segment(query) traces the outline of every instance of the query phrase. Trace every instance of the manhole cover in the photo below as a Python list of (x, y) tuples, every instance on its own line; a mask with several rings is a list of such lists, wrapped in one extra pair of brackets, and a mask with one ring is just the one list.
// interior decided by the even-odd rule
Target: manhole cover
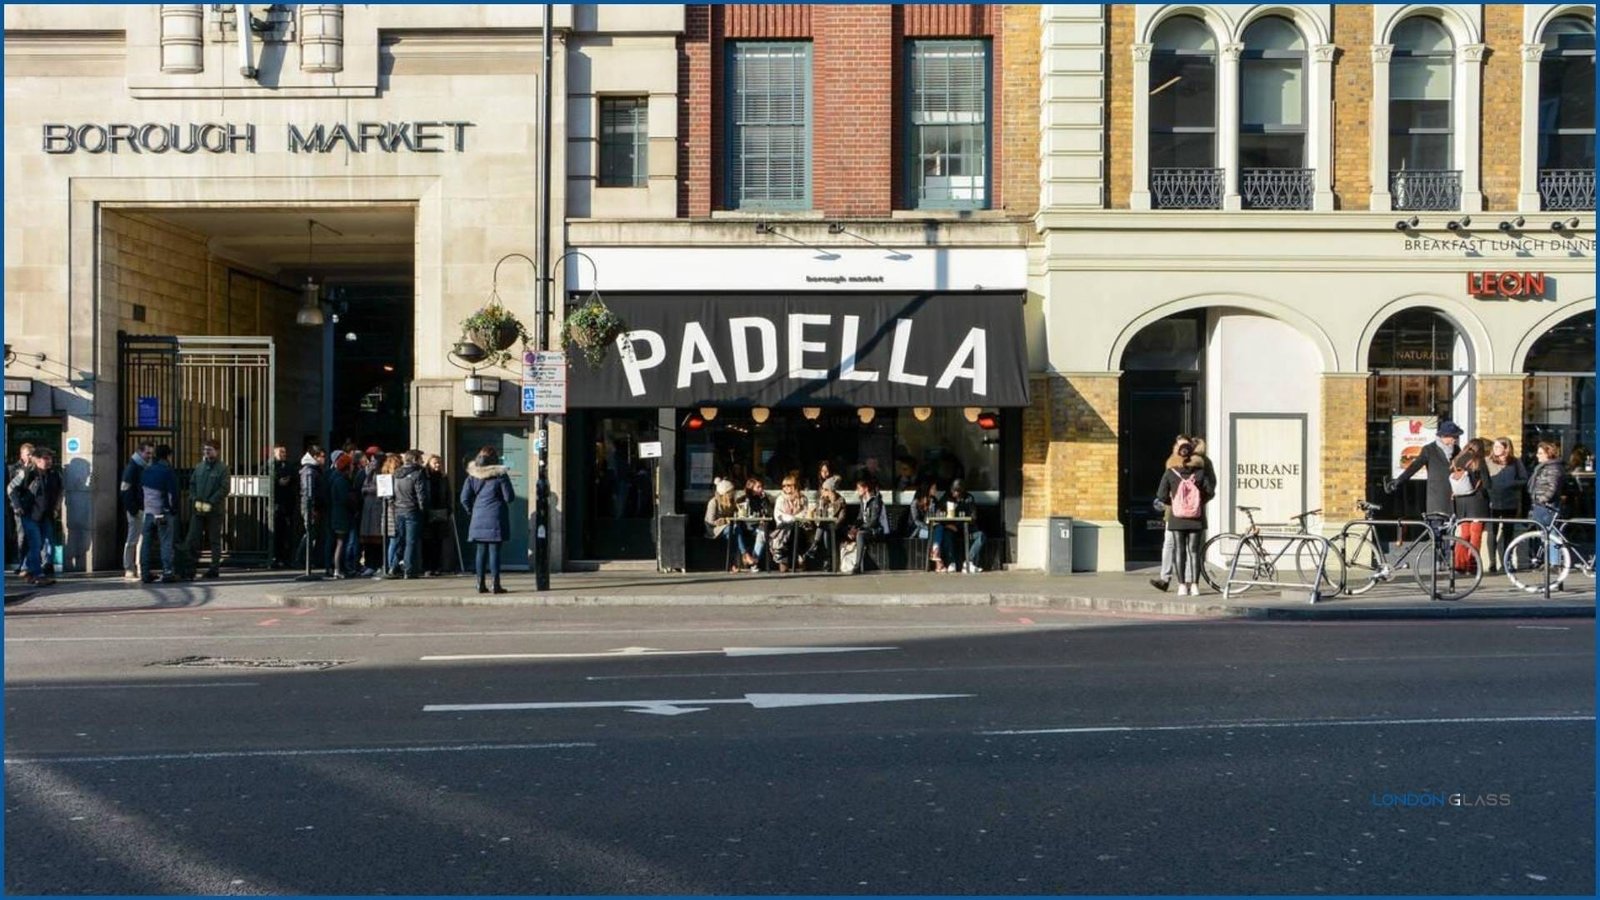
[(297, 660), (277, 658), (233, 658), (202, 656), (188, 656), (155, 662), (148, 665), (160, 667), (199, 668), (289, 669), (300, 669), (323, 670), (350, 663), (350, 660)]

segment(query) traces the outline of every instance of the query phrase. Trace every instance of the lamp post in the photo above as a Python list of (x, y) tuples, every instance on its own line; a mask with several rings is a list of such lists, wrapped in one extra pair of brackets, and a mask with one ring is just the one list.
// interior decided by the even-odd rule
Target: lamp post
[[(551, 169), (552, 153), (551, 145), (553, 55), (552, 50), (553, 4), (546, 3), (543, 7), (541, 35), (542, 59), (541, 97), (539, 110), (541, 147), (539, 160), (540, 192), (538, 211), (539, 258), (544, 263), (546, 276), (537, 297), (536, 346), (541, 351), (548, 348), (550, 295), (553, 284), (550, 270)], [(548, 591), (550, 584), (549, 543), (548, 426), (546, 414), (535, 416), (535, 455), (536, 461), (534, 559), (536, 591)]]

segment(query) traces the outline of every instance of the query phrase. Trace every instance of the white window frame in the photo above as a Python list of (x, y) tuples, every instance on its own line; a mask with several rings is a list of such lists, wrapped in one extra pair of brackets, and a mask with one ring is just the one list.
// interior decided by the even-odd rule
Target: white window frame
[(1375, 212), (1393, 210), (1393, 198), (1389, 190), (1390, 62), (1394, 48), (1392, 37), (1396, 25), (1415, 14), (1438, 20), (1450, 35), (1455, 47), (1454, 90), (1452, 98), (1453, 157), (1462, 173), (1459, 212), (1483, 211), (1480, 154), (1482, 124), (1477, 113), (1481, 106), (1482, 66), (1484, 55), (1482, 5), (1473, 4), (1385, 4), (1373, 6), (1375, 42), (1371, 49), (1373, 71), (1370, 119), (1370, 168), (1371, 190), (1369, 209)]
[(1217, 43), (1217, 90), (1219, 95), (1217, 162), (1224, 171), (1223, 211), (1242, 210), (1239, 182), (1240, 61), (1244, 29), (1261, 16), (1285, 17), (1301, 31), (1308, 47), (1307, 161), (1314, 170), (1313, 212), (1334, 210), (1332, 186), (1333, 79), (1332, 4), (1263, 5), (1259, 6), (1155, 4), (1135, 4), (1135, 41), (1132, 46), (1133, 76), (1133, 149), (1130, 209), (1151, 210), (1149, 182), (1149, 72), (1155, 29), (1166, 19), (1180, 14), (1198, 18), (1211, 29)]
[(1529, 4), (1524, 6), (1523, 41), (1521, 48), (1523, 62), (1521, 103), (1520, 168), (1518, 210), (1524, 212), (1542, 211), (1542, 199), (1538, 190), (1538, 108), (1542, 57), (1545, 47), (1542, 41), (1545, 30), (1555, 19), (1569, 15), (1585, 17), (1594, 23), (1596, 7), (1592, 4)]

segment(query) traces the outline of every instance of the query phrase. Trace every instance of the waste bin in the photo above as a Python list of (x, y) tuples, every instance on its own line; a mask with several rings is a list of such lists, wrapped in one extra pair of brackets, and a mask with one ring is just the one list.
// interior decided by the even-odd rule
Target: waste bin
[(1072, 573), (1073, 518), (1069, 517), (1049, 517), (1047, 553), (1047, 572), (1052, 575), (1068, 575)]

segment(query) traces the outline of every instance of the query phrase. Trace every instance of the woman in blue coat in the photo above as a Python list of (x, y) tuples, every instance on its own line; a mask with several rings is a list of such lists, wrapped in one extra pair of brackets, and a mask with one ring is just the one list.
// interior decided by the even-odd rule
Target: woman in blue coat
[(467, 467), (468, 477), (463, 485), (460, 497), (461, 503), (470, 516), (468, 537), (476, 546), (476, 571), (479, 593), (490, 593), (485, 583), (485, 566), (486, 556), (493, 581), (492, 593), (507, 594), (500, 581), (500, 544), (506, 540), (510, 530), (510, 507), (515, 497), (508, 469), (499, 463), (497, 451), (485, 445)]

